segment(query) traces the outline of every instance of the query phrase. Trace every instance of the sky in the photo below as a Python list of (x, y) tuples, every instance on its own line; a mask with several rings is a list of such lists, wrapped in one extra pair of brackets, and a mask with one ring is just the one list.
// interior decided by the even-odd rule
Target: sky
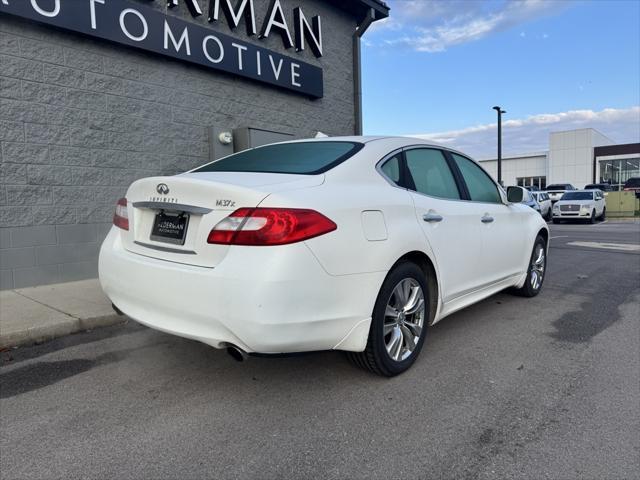
[(507, 111), (503, 116), (503, 151), (505, 155), (548, 150), (548, 132), (592, 127), (619, 143), (640, 142), (640, 0), (386, 0), (391, 9), (390, 18), (373, 24), (363, 38), (363, 92), (364, 134), (414, 135), (458, 149), (476, 158), (496, 158), (496, 111), (491, 108), (497, 104)]

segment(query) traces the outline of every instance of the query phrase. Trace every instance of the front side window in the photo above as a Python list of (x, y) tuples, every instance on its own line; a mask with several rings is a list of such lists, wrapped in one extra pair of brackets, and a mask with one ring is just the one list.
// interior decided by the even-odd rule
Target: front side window
[(247, 150), (226, 157), (193, 170), (192, 173), (209, 172), (253, 172), (313, 175), (323, 173), (338, 165), (359, 151), (364, 145), (360, 143), (335, 141), (317, 141), (313, 142), (299, 142), (268, 145)]
[(449, 199), (460, 199), (461, 197), (452, 172), (442, 152), (434, 149), (423, 149), (419, 148), (409, 150), (405, 152), (407, 168), (417, 192), (430, 196)]
[(456, 154), (452, 153), (455, 162), (461, 172), (466, 184), (472, 201), (488, 203), (501, 203), (502, 201), (496, 185), (484, 170), (469, 159)]

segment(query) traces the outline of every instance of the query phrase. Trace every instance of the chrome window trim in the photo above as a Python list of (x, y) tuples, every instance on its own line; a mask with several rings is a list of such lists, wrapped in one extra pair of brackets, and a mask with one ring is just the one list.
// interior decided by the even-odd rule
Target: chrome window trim
[(197, 252), (190, 250), (184, 250), (173, 248), (150, 244), (138, 241), (134, 241), (134, 244), (148, 248), (169, 253), (173, 253), (193, 255), (197, 254)]
[[(378, 173), (393, 187), (412, 193), (437, 200), (479, 204), (494, 205), (503, 205), (507, 206), (511, 204), (506, 199), (506, 194), (501, 186), (495, 182), (491, 176), (487, 173), (481, 165), (458, 151), (443, 147), (427, 144), (413, 144), (392, 151), (377, 162), (375, 168)], [(456, 199), (441, 197), (437, 197), (403, 187), (398, 185), (394, 182), (382, 171), (381, 167), (387, 160), (401, 152), (404, 152), (413, 149), (426, 149), (452, 152), (469, 159), (483, 170), (498, 189), (502, 203), (489, 202), (484, 202), (462, 199)]]
[(392, 180), (386, 175), (382, 169), (382, 167), (386, 162), (399, 153), (402, 153), (403, 149), (399, 148), (389, 153), (376, 163), (375, 168), (378, 173), (393, 187), (403, 190), (408, 191), (408, 189), (400, 186)]
[(141, 201), (132, 203), (133, 207), (138, 208), (147, 209), (175, 211), (206, 215), (212, 211), (212, 209), (184, 204), (163, 202)]

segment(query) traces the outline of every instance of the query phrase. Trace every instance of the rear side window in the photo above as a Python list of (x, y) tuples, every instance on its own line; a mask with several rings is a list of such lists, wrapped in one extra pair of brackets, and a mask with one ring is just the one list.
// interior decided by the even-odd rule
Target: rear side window
[(382, 172), (393, 182), (397, 184), (401, 183), (400, 182), (401, 162), (401, 154), (397, 154), (384, 163), (381, 168)]
[(470, 160), (454, 153), (452, 153), (453, 158), (461, 173), (464, 179), (472, 201), (488, 203), (501, 203), (502, 201), (496, 185), (487, 174), (480, 167)]
[(240, 152), (193, 170), (192, 173), (207, 172), (253, 172), (313, 175), (323, 173), (338, 165), (359, 151), (365, 145), (355, 142), (321, 141), (314, 142), (302, 142), (268, 145)]
[(436, 197), (451, 199), (460, 199), (461, 197), (453, 175), (442, 152), (438, 150), (430, 149), (412, 149), (405, 152), (407, 168), (411, 176), (417, 192)]

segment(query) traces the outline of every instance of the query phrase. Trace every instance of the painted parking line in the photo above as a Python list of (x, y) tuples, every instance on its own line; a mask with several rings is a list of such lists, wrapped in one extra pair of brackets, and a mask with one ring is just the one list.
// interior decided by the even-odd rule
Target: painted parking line
[(583, 247), (605, 249), (611, 250), (628, 251), (640, 251), (640, 245), (634, 244), (619, 244), (615, 243), (595, 242), (577, 241), (572, 242), (568, 242), (567, 245)]
[(550, 237), (551, 241), (553, 239), (562, 238), (566, 238), (569, 236), (567, 235), (560, 235), (558, 236), (554, 236)]

